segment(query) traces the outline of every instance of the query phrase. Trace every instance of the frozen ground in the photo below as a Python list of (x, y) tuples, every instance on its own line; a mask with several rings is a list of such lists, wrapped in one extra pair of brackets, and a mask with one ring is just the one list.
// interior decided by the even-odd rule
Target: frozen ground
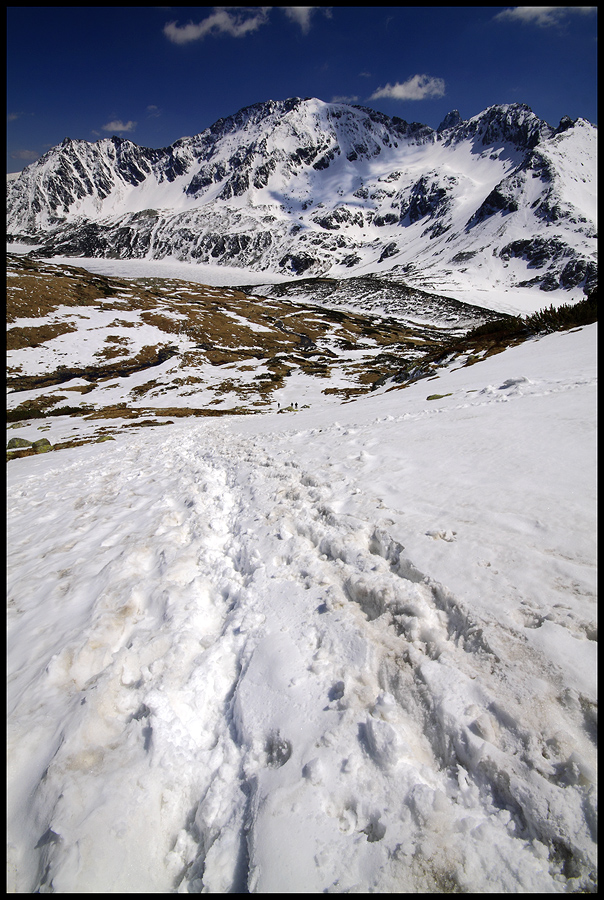
[(8, 468), (8, 892), (334, 892), (588, 892), (596, 890), (595, 710), (596, 706), (596, 325), (528, 342), (478, 364), (343, 405), (252, 417), (196, 420), (107, 442), (12, 461)]

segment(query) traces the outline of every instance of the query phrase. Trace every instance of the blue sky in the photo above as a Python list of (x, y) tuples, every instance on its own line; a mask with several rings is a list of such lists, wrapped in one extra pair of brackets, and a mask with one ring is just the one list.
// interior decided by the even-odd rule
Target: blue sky
[(9, 7), (7, 11), (7, 172), (18, 171), (67, 137), (93, 141), (116, 134), (148, 147), (166, 147), (181, 137), (201, 132), (219, 119), (255, 102), (299, 96), (364, 105), (404, 119), (437, 127), (449, 110), (458, 109), (465, 119), (496, 103), (524, 102), (553, 126), (565, 115), (597, 123), (597, 7), (389, 7)]

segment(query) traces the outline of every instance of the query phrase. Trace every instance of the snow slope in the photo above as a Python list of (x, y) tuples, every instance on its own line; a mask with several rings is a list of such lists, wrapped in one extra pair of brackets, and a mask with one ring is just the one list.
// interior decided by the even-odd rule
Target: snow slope
[(596, 325), (527, 342), (472, 366), (342, 405), (303, 411), (197, 422), (11, 462), (8, 468), (8, 834), (9, 892), (291, 892), (566, 892), (595, 890), (595, 649), (595, 469)]

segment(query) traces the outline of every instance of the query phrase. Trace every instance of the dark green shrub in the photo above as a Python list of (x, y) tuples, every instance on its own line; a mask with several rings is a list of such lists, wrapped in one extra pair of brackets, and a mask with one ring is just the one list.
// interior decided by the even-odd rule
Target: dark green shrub
[(473, 329), (466, 334), (465, 340), (472, 340), (491, 336), (500, 337), (526, 336), (568, 329), (585, 325), (597, 321), (597, 286), (582, 300), (575, 304), (563, 304), (558, 307), (550, 306), (525, 317), (519, 316), (507, 316), (487, 322)]
[(520, 334), (524, 331), (524, 326), (522, 317), (516, 316), (507, 316), (504, 318), (492, 320), (481, 325), (471, 330), (466, 334), (466, 338), (470, 339), (495, 335), (499, 336), (502, 334)]
[(530, 333), (546, 333), (591, 324), (598, 320), (597, 299), (597, 286), (586, 298), (573, 305), (564, 304), (556, 308), (553, 305), (537, 312), (525, 319), (525, 324)]

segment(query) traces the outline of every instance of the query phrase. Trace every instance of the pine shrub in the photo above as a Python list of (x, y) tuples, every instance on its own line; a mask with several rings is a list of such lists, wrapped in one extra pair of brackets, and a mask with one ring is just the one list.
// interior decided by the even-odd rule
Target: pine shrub
[(524, 323), (531, 334), (545, 333), (577, 327), (593, 323), (598, 319), (597, 300), (597, 286), (584, 299), (573, 305), (564, 304), (556, 308), (552, 305), (548, 308), (541, 310), (526, 318)]
[(487, 322), (468, 332), (465, 340), (471, 340), (481, 337), (493, 336), (502, 337), (529, 336), (563, 330), (590, 324), (597, 321), (597, 286), (582, 300), (575, 304), (563, 304), (558, 307), (550, 306), (525, 317), (519, 316), (507, 316)]

